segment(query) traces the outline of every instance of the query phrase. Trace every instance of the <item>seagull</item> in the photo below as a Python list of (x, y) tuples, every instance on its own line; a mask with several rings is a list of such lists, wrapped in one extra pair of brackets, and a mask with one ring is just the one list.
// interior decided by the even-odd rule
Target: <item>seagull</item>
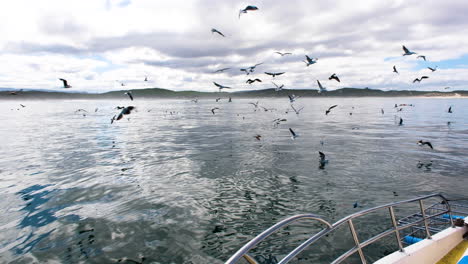
[(397, 73), (398, 75), (399, 73), (397, 70), (395, 64), (393, 67), (393, 72)]
[(258, 108), (259, 101), (255, 102), (257, 103), (250, 102), (247, 104), (251, 104), (256, 108)]
[(290, 102), (291, 103), (293, 103), (298, 97), (299, 99), (299, 96), (295, 96), (293, 93), (292, 95), (288, 95)]
[(221, 98), (216, 98), (216, 100), (215, 98), (216, 102), (220, 102), (218, 101), (221, 100)]
[(397, 192), (393, 191), (393, 195), (396, 196), (398, 196)]
[(416, 54), (418, 53), (412, 52), (403, 45), (402, 47), (405, 53), (402, 55), (404, 56)]
[(264, 73), (271, 76), (273, 76), (273, 79), (276, 75), (277, 76), (284, 74), (285, 72), (274, 73), (266, 72)]
[(323, 87), (319, 81), (318, 79), (317, 81), (319, 88), (318, 93), (326, 92), (327, 91), (325, 87)]
[(194, 99), (190, 100), (195, 103), (198, 103), (198, 98), (196, 98)]
[(316, 63), (318, 59), (318, 58), (311, 59), (308, 55), (305, 55), (306, 59), (304, 62), (306, 63), (306, 66), (308, 66)]
[(19, 105), (24, 108), (25, 107), (27, 107), (25, 105), (21, 104)]
[(299, 136), (290, 128), (289, 129), (289, 130), (292, 136), (291, 137), (292, 141), (293, 140)]
[(231, 89), (231, 87), (224, 86), (219, 84), (215, 82), (213, 82), (215, 86), (217, 86), (219, 89), (220, 92), (222, 89)]
[(246, 83), (251, 84), (257, 81), (258, 82), (263, 82), (259, 79), (257, 78), (255, 79), (251, 80), (253, 79), (248, 79), (246, 82)]
[(446, 87), (443, 89), (450, 89), (452, 87)]
[(125, 92), (124, 94), (128, 95), (131, 100), (132, 101), (133, 101), (133, 97), (130, 91)]
[(232, 102), (232, 98), (230, 97), (229, 96), (228, 102)]
[(224, 68), (217, 70), (212, 73), (218, 73), (223, 72), (230, 69), (231, 68)]
[(254, 11), (258, 10), (258, 7), (251, 5), (249, 5), (243, 9), (242, 8), (239, 12), (239, 20), (241, 15), (243, 13), (247, 13), (247, 11)]
[(334, 79), (339, 82), (340, 82), (340, 80), (336, 74), (335, 73), (328, 78), (330, 80)]
[(260, 135), (256, 135), (255, 138), (260, 141), (262, 136)]
[(450, 106), (448, 110), (448, 113), (452, 113), (452, 106)]
[(77, 109), (75, 112), (75, 113), (80, 112), (87, 112), (85, 113), (89, 112), (84, 109)]
[(437, 66), (433, 68), (430, 67), (426, 67), (433, 72), (437, 70)]
[(117, 117), (115, 120), (119, 120), (122, 119), (124, 115), (128, 115), (136, 108), (133, 106), (129, 106), (124, 108), (123, 108), (121, 112)]
[(417, 82), (420, 83), (423, 79), (427, 79), (430, 77), (426, 76), (422, 76), (421, 78), (417, 78), (413, 80), (413, 83)]
[(326, 160), (326, 157), (324, 153), (320, 151), (319, 152), (320, 160), (320, 164), (319, 168), (322, 169), (324, 169), (326, 164), (328, 163), (328, 160)]
[(211, 111), (213, 114), (214, 115), (215, 114), (215, 110), (219, 110), (221, 108), (216, 107), (214, 108), (212, 108)]
[(258, 64), (254, 64), (256, 65), (245, 68), (240, 69), (240, 71), (242, 71), (246, 72), (246, 75), (248, 75), (253, 72), (254, 72), (255, 68), (258, 66), (263, 64), (264, 63), (260, 63)]
[(418, 55), (420, 56), (417, 56), (417, 58), (422, 58), (425, 62), (426, 60), (426, 56), (422, 55)]
[(144, 81), (147, 82), (148, 80), (147, 76), (146, 75)]
[(282, 56), (288, 55), (292, 55), (292, 53), (288, 52), (283, 53), (281, 52), (274, 52)]
[(294, 107), (291, 103), (291, 108), (294, 110), (297, 115), (299, 115), (300, 111), (301, 111), (305, 108), (303, 107), (302, 107), (299, 109), (298, 110), (294, 108)]
[(216, 29), (214, 28), (212, 28), (211, 31), (213, 33), (217, 33), (223, 37), (225, 37), (225, 35)]
[(278, 125), (282, 122), (286, 122), (288, 120), (286, 119), (278, 118), (272, 121), (276, 127)]
[(275, 88), (276, 86), (275, 91), (279, 91), (283, 89), (282, 88), (284, 87), (284, 84), (283, 84), (280, 86), (279, 86), (275, 83), (272, 81), (272, 82), (275, 86)]
[(399, 126), (402, 126), (403, 124), (403, 120), (400, 116)]
[(243, 68), (241, 69), (240, 70), (240, 71), (244, 71), (246, 74), (247, 75), (251, 74), (250, 73), (248, 68)]
[(382, 116), (384, 113), (384, 109), (382, 107), (381, 112)]
[(326, 110), (325, 114), (328, 115), (330, 113), (331, 109), (332, 109), (338, 106), (339, 105), (334, 105), (330, 107), (328, 108), (330, 109)]
[(432, 150), (433, 148), (433, 147), (431, 143), (427, 141), (420, 140), (416, 143), (421, 146), (426, 145), (428, 145)]
[(60, 78), (58, 79), (63, 82), (63, 86), (65, 86), (62, 88), (72, 88), (72, 86), (68, 84), (67, 80)]

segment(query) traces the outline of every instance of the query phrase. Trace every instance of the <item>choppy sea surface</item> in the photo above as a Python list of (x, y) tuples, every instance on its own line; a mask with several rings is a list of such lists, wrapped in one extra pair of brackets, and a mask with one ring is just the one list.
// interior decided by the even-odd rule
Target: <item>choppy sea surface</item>
[[(437, 192), (455, 196), (468, 195), (468, 99), (442, 98), (299, 98), (294, 106), (303, 109), (298, 116), (290, 108), (289, 99), (235, 99), (230, 103), (224, 98), (217, 102), (213, 99), (201, 99), (196, 103), (189, 100), (145, 100), (137, 97), (133, 102), (124, 96), (121, 100), (101, 100), (0, 101), (0, 263), (161, 263), (221, 263), (250, 239), (279, 220), (299, 213), (315, 213), (332, 222), (357, 211), (382, 204)], [(304, 263), (327, 263), (353, 245), (327, 238), (294, 262)], [(256, 256), (263, 263), (272, 262), (283, 246), (298, 245), (303, 237), (314, 233), (304, 224), (283, 234), (293, 234), (288, 238), (273, 238), (269, 246)], [(121, 111), (114, 107), (136, 105), (136, 111), (111, 125), (110, 119)], [(329, 161), (324, 169), (320, 169), (318, 151), (324, 152)], [(435, 149), (417, 145), (418, 140), (430, 141)], [(334, 104), (339, 105), (325, 116), (325, 109)], [(293, 129), (299, 136), (293, 141), (288, 128)], [(361, 228), (360, 236), (373, 228), (368, 225)], [(276, 126), (272, 121), (277, 118), (288, 119)], [(374, 260), (389, 252), (374, 252)], [(433, 164), (429, 168), (417, 166), (418, 162)], [(249, 104), (257, 101), (269, 111)], [(414, 104), (396, 108), (394, 104)], [(384, 221), (375, 216), (374, 223)], [(446, 112), (451, 105), (453, 113)], [(404, 125), (398, 125), (401, 116)]]

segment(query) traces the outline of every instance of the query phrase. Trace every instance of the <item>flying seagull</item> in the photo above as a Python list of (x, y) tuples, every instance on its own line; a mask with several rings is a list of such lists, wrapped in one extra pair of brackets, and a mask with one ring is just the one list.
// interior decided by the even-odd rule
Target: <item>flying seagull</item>
[(340, 82), (340, 80), (336, 74), (335, 73), (328, 78), (330, 80), (334, 79), (339, 82)]
[(290, 102), (291, 103), (293, 103), (298, 97), (299, 99), (299, 96), (295, 96), (293, 93), (292, 95), (288, 95)]
[(272, 82), (275, 86), (275, 88), (276, 86), (275, 91), (279, 91), (283, 89), (282, 88), (284, 87), (284, 84), (283, 84), (279, 86), (275, 83), (273, 82)]
[(339, 105), (334, 105), (330, 107), (328, 108), (330, 109), (326, 110), (325, 114), (328, 115), (330, 113), (331, 109), (332, 109), (338, 106)]
[(283, 74), (286, 72), (281, 72), (275, 73), (265, 72), (265, 74), (272, 76), (274, 78), (276, 76), (278, 76)]
[(422, 77), (414, 79), (413, 82), (413, 83), (417, 82), (420, 83), (423, 79), (427, 79), (430, 77), (426, 76), (422, 76)]
[(60, 78), (58, 79), (63, 82), (63, 88), (72, 88), (72, 86), (68, 84), (67, 80)]
[(255, 138), (260, 141), (262, 136), (260, 135), (256, 135)]
[(427, 141), (420, 140), (416, 143), (421, 146), (426, 145), (428, 145), (432, 150), (433, 148), (433, 147), (431, 143)]
[(124, 94), (128, 95), (131, 100), (132, 101), (133, 101), (133, 97), (131, 92), (129, 91), (125, 92)]
[(216, 29), (214, 28), (212, 28), (211, 31), (213, 33), (217, 33), (223, 37), (225, 37), (225, 35)]
[(384, 109), (382, 107), (381, 111), (381, 114), (384, 114)]
[(124, 108), (123, 108), (121, 112), (117, 117), (116, 119), (115, 117), (115, 120), (119, 120), (123, 118), (124, 115), (128, 115), (136, 108), (133, 106), (129, 106)]
[(251, 80), (253, 79), (248, 79), (246, 82), (246, 83), (251, 84), (257, 81), (258, 82), (263, 82), (259, 79), (257, 78), (255, 79)]
[(255, 68), (258, 66), (263, 64), (264, 63), (260, 63), (258, 64), (254, 64), (256, 65), (245, 68), (240, 69), (240, 71), (244, 71), (246, 74), (247, 75), (248, 75), (253, 72), (254, 72)]
[(448, 113), (452, 113), (452, 106), (450, 106), (448, 110)]
[(402, 126), (403, 124), (403, 120), (400, 116), (399, 126)]
[(211, 111), (213, 115), (215, 114), (215, 110), (219, 110), (221, 108), (216, 107), (214, 108), (212, 108)]
[(397, 73), (398, 75), (399, 73), (397, 70), (395, 64), (393, 67), (393, 72)]
[(293, 140), (299, 136), (290, 128), (289, 129), (289, 130), (291, 134), (291, 139)]
[(306, 66), (308, 66), (316, 63), (318, 59), (318, 58), (311, 59), (308, 55), (305, 55), (306, 59), (304, 62), (306, 63)]
[(218, 101), (221, 100), (221, 98), (216, 98), (216, 100), (215, 98), (216, 102), (220, 102)]
[(239, 12), (239, 20), (241, 15), (243, 13), (247, 13), (247, 11), (254, 11), (258, 10), (258, 7), (251, 5), (249, 5), (243, 9), (242, 8)]
[(24, 108), (25, 107), (27, 107), (25, 105), (21, 104), (19, 105)]
[(223, 72), (230, 69), (231, 68), (224, 68), (217, 70), (212, 73), (218, 73)]
[(147, 82), (148, 80), (147, 76), (146, 75), (144, 81)]
[(452, 87), (446, 87), (443, 89), (450, 89)]
[(319, 150), (320, 162), (319, 168), (321, 169), (324, 169), (326, 164), (328, 163), (328, 160), (326, 160), (326, 157), (324, 153), (320, 151)]
[(417, 56), (417, 58), (422, 58), (425, 62), (426, 60), (426, 56), (422, 55), (418, 55), (420, 56)]
[(258, 108), (259, 101), (258, 101), (254, 103), (253, 102), (249, 102), (248, 104), (252, 104), (255, 108)]
[(231, 89), (231, 87), (224, 86), (219, 84), (215, 82), (213, 82), (215, 86), (217, 86), (219, 89), (220, 92), (222, 89)]
[(325, 87), (322, 86), (319, 80), (317, 80), (317, 81), (319, 88), (318, 93), (326, 92), (327, 91)]
[(437, 66), (433, 68), (430, 67), (426, 67), (433, 72), (437, 70)]
[(402, 55), (404, 56), (416, 54), (418, 53), (412, 52), (407, 48), (403, 45), (402, 47), (405, 53)]
[(283, 53), (281, 52), (274, 52), (282, 56), (288, 55), (292, 55), (292, 53), (288, 52)]
[(302, 107), (299, 109), (298, 110), (294, 108), (294, 107), (291, 103), (291, 107), (298, 116), (301, 110), (302, 111), (304, 108), (305, 107)]

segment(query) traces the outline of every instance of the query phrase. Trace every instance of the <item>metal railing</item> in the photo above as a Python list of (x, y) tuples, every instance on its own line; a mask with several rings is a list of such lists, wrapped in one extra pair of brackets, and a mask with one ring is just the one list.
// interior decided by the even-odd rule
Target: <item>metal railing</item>
[[(426, 238), (431, 239), (431, 229), (428, 222), (439, 216), (445, 215), (449, 216), (450, 225), (454, 227), (450, 205), (447, 199), (441, 194), (433, 194), (425, 196), (419, 197), (412, 199), (391, 203), (375, 207), (358, 212), (345, 217), (333, 224), (331, 224), (319, 216), (311, 214), (303, 214), (290, 217), (272, 226), (254, 238), (240, 249), (230, 258), (225, 263), (230, 264), (236, 263), (242, 259), (246, 260), (252, 264), (256, 263), (254, 259), (247, 253), (253, 248), (272, 234), (285, 227), (297, 221), (305, 219), (309, 219), (318, 221), (326, 225), (325, 228), (308, 239), (294, 249), (278, 262), (278, 264), (283, 264), (288, 262), (309, 246), (322, 237), (337, 229), (343, 225), (348, 224), (355, 246), (344, 253), (332, 262), (334, 264), (340, 263), (357, 252), (363, 264), (367, 263), (364, 253), (362, 249), (384, 237), (394, 234), (397, 240), (399, 251), (404, 252), (400, 231), (411, 227), (415, 227), (422, 223)], [(385, 208), (389, 208), (388, 209), (392, 224), (392, 228), (382, 232), (362, 242), (359, 239), (354, 226), (353, 219), (354, 219)], [(420, 211), (418, 220), (411, 222), (397, 221), (395, 216), (394, 207), (404, 204), (418, 201)], [(439, 198), (443, 201), (437, 204), (446, 208), (439, 208), (433, 213), (426, 214), (428, 209), (433, 207), (425, 209), (423, 201), (430, 198)]]

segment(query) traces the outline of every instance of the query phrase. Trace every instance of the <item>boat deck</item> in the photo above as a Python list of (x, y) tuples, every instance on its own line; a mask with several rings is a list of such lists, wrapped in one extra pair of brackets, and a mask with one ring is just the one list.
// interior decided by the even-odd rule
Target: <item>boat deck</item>
[(468, 241), (466, 240), (464, 240), (453, 249), (443, 258), (439, 261), (438, 260), (437, 264), (457, 264), (460, 259), (468, 248)]

